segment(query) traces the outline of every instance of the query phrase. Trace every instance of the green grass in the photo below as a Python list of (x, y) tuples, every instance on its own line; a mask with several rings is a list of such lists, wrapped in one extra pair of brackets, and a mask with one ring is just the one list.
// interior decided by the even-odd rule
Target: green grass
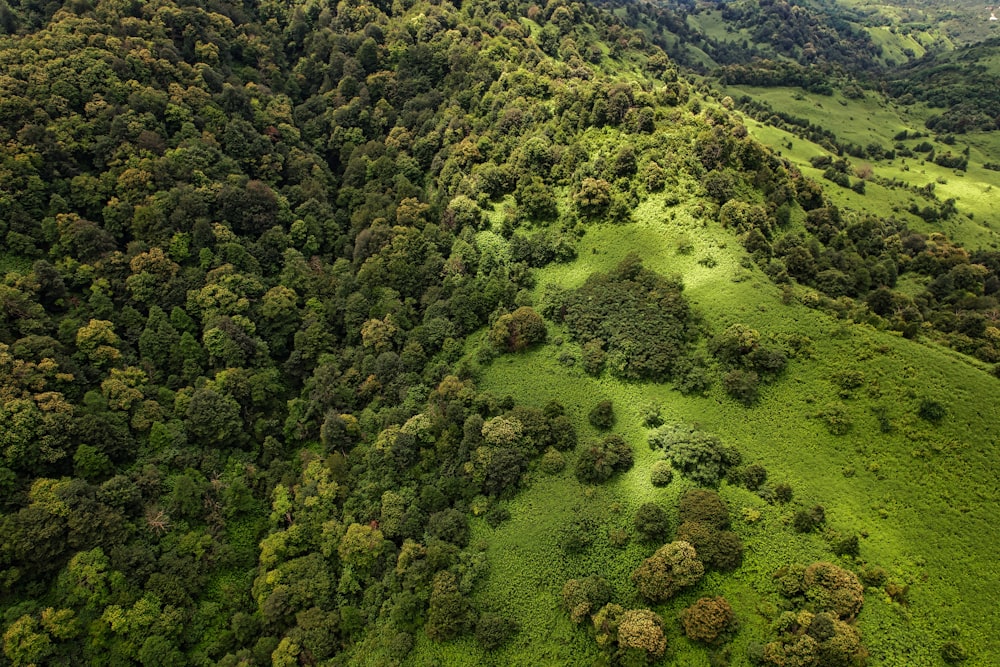
[[(1000, 173), (982, 168), (982, 163), (1000, 161), (1000, 139), (995, 132), (959, 135), (952, 147), (936, 141), (933, 136), (901, 142), (910, 148), (923, 141), (930, 141), (939, 153), (949, 150), (958, 154), (968, 145), (970, 155), (968, 171), (963, 172), (942, 167), (925, 160), (923, 155), (879, 161), (850, 158), (852, 166), (871, 165), (876, 176), (900, 181), (919, 189), (933, 183), (938, 201), (954, 198), (960, 214), (945, 222), (929, 223), (906, 212), (910, 205), (927, 206), (929, 201), (905, 189), (892, 189), (868, 182), (865, 196), (822, 180), (822, 171), (809, 166), (810, 157), (831, 154), (818, 145), (752, 119), (745, 118), (747, 128), (756, 139), (772, 147), (794, 163), (806, 175), (823, 184), (827, 195), (839, 206), (905, 220), (912, 229), (927, 233), (939, 231), (969, 248), (997, 248), (1000, 244)], [(902, 130), (927, 132), (922, 123), (932, 111), (916, 107), (908, 109), (882, 102), (870, 92), (863, 101), (809, 94), (797, 89), (730, 87), (725, 92), (735, 97), (744, 93), (798, 117), (809, 118), (832, 131), (839, 139), (862, 145), (877, 143), (888, 149), (897, 144), (892, 138)]]
[[(652, 400), (661, 403), (665, 419), (697, 423), (739, 447), (748, 461), (763, 463), (773, 481), (789, 481), (801, 505), (824, 504), (830, 527), (862, 533), (862, 558), (889, 570), (892, 580), (910, 585), (909, 607), (890, 602), (881, 591), (869, 590), (858, 624), (875, 665), (937, 665), (939, 648), (955, 627), (973, 658), (966, 664), (989, 665), (1000, 659), (1000, 612), (993, 597), (1000, 584), (993, 525), (1000, 494), (992, 463), (1000, 452), (992, 401), (1000, 382), (954, 352), (837, 320), (797, 304), (783, 305), (780, 290), (756, 271), (740, 266), (741, 246), (728, 232), (692, 219), (683, 206), (666, 209), (658, 198), (641, 205), (633, 225), (591, 227), (582, 241), (577, 261), (540, 270), (537, 292), (547, 283), (576, 287), (592, 272), (606, 270), (634, 249), (654, 271), (683, 276), (687, 294), (715, 332), (736, 321), (749, 324), (768, 336), (803, 334), (814, 340), (814, 358), (793, 360), (782, 380), (766, 388), (757, 407), (744, 409), (715, 387), (707, 397), (685, 397), (662, 385), (625, 383), (606, 377), (593, 378), (558, 362), (561, 352), (578, 349), (558, 327), (550, 328), (550, 343), (526, 354), (501, 356), (484, 370), (479, 387), (537, 406), (559, 399), (578, 424), (582, 440), (597, 436), (586, 423), (585, 414), (601, 397), (614, 400), (620, 433), (634, 446), (636, 467), (598, 487), (582, 487), (572, 474), (572, 456), (566, 470), (553, 478), (532, 472), (526, 488), (507, 504), (513, 518), (495, 530), (474, 520), (474, 538), (487, 544), (492, 571), (476, 597), (481, 608), (501, 610), (519, 619), (522, 629), (511, 645), (491, 656), (481, 652), (470, 638), (440, 645), (420, 637), (411, 664), (561, 665), (591, 663), (599, 656), (590, 635), (572, 625), (560, 605), (559, 592), (566, 578), (602, 573), (613, 583), (619, 603), (642, 607), (629, 580), (630, 572), (657, 547), (632, 540), (623, 550), (610, 546), (606, 530), (630, 526), (633, 513), (642, 502), (659, 501), (672, 511), (686, 482), (678, 478), (664, 490), (651, 487), (648, 468), (657, 457), (647, 448), (639, 411)], [(834, 558), (820, 535), (794, 535), (786, 525), (795, 508), (767, 505), (750, 492), (724, 484), (720, 491), (730, 504), (736, 529), (747, 545), (745, 564), (732, 575), (710, 575), (692, 591), (655, 608), (667, 621), (670, 649), (661, 664), (708, 665), (708, 652), (681, 637), (676, 613), (702, 595), (726, 594), (742, 624), (734, 643), (732, 665), (746, 665), (746, 645), (766, 639), (778, 600), (769, 576), (784, 563)], [(560, 528), (581, 512), (596, 517), (605, 530), (584, 555), (568, 557), (556, 546)], [(847, 435), (831, 436), (815, 414), (834, 400), (845, 405), (854, 425)], [(857, 369), (866, 383), (850, 397), (840, 397), (830, 377), (842, 369)], [(937, 427), (915, 417), (918, 404), (926, 396), (946, 404), (949, 416)], [(872, 407), (888, 409), (895, 431), (880, 433)], [(761, 512), (760, 520), (752, 524), (740, 519), (744, 506)], [(675, 248), (682, 237), (695, 245), (694, 253), (678, 256)], [(708, 253), (719, 263), (710, 270), (696, 262)]]

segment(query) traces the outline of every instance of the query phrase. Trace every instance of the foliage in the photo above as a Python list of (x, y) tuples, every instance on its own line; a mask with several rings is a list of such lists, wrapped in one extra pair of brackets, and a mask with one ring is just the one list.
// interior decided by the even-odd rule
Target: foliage
[(611, 434), (598, 441), (585, 445), (578, 455), (575, 470), (577, 478), (582, 482), (589, 483), (599, 483), (607, 480), (616, 472), (626, 471), (633, 466), (633, 453), (630, 445), (619, 435)]
[[(682, 284), (666, 279), (644, 268), (637, 255), (629, 255), (611, 273), (590, 275), (583, 286), (564, 295), (561, 311), (571, 334), (586, 348), (592, 346), (606, 353), (607, 364), (613, 375), (628, 379), (669, 379), (690, 352), (690, 347), (696, 338), (695, 318), (682, 294)], [(598, 369), (601, 363), (596, 360), (588, 363), (592, 369)]]
[(672, 424), (659, 427), (648, 437), (651, 449), (662, 449), (674, 469), (697, 483), (708, 486), (717, 485), (729, 468), (739, 463), (740, 459), (739, 453), (734, 448), (724, 445), (716, 435), (701, 431), (692, 426), (677, 424)]
[(599, 576), (595, 575), (578, 580), (573, 578), (566, 582), (562, 590), (563, 603), (570, 615), (571, 620), (575, 623), (579, 624), (589, 616), (605, 606), (610, 600), (612, 593), (611, 589), (606, 580)]
[(608, 400), (604, 400), (597, 403), (588, 414), (588, 421), (596, 428), (600, 430), (608, 430), (615, 424), (615, 416), (612, 401)]
[(651, 467), (650, 480), (654, 487), (664, 487), (669, 485), (673, 479), (673, 469), (667, 461), (663, 460), (656, 460)]
[(642, 563), (632, 574), (632, 580), (641, 595), (653, 602), (663, 602), (676, 594), (681, 589), (696, 584), (704, 575), (704, 568), (693, 546), (683, 541), (676, 541), (664, 545)]
[(707, 643), (712, 643), (716, 641), (725, 633), (730, 630), (735, 622), (735, 616), (731, 607), (724, 597), (719, 596), (714, 598), (701, 598), (681, 612), (681, 622), (686, 636), (690, 639)]
[(511, 313), (502, 315), (494, 322), (489, 334), (489, 340), (497, 349), (510, 352), (520, 352), (534, 345), (544, 341), (546, 337), (546, 330), (542, 318), (531, 307), (523, 306)]
[(669, 519), (666, 510), (656, 503), (643, 503), (636, 512), (635, 521), (635, 528), (637, 532), (650, 542), (663, 542), (669, 533)]

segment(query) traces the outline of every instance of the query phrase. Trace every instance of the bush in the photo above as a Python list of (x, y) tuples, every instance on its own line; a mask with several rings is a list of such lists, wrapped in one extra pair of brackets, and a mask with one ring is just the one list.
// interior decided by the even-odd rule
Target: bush
[(669, 521), (667, 513), (662, 507), (655, 503), (644, 503), (637, 511), (635, 519), (635, 528), (637, 532), (649, 541), (662, 543), (666, 538), (669, 531)]
[(749, 490), (755, 491), (761, 488), (767, 480), (767, 472), (765, 468), (758, 464), (751, 464), (746, 466), (739, 468), (733, 476), (742, 485)]
[(599, 525), (592, 519), (588, 517), (580, 517), (573, 520), (561, 529), (558, 544), (563, 551), (568, 554), (580, 553), (589, 547), (596, 539)]
[(485, 520), (491, 527), (495, 529), (505, 521), (510, 520), (510, 512), (505, 507), (498, 505), (494, 505), (485, 513)]
[(725, 446), (716, 435), (701, 431), (689, 426), (674, 424), (656, 429), (649, 437), (650, 448), (663, 449), (673, 468), (686, 477), (704, 486), (714, 486), (723, 478), (729, 468), (739, 463), (740, 455), (735, 449)]
[(571, 620), (579, 625), (588, 615), (595, 613), (610, 601), (612, 594), (612, 589), (606, 580), (602, 577), (594, 575), (581, 579), (571, 579), (566, 582), (562, 590), (563, 603), (570, 615)]
[(853, 619), (860, 610), (863, 603), (863, 585), (854, 573), (829, 563), (817, 562), (806, 568), (803, 573), (803, 588), (806, 598), (817, 612), (827, 611), (844, 620)]
[(658, 460), (652, 464), (651, 471), (651, 482), (653, 486), (658, 488), (667, 486), (673, 481), (673, 471), (669, 463), (664, 460)]
[(701, 579), (704, 573), (704, 567), (693, 546), (686, 542), (676, 541), (663, 546), (647, 559), (633, 572), (632, 579), (641, 594), (652, 602), (662, 602), (670, 598), (682, 588), (693, 585)]
[(843, 435), (850, 431), (853, 422), (845, 406), (840, 403), (829, 403), (818, 415), (824, 422), (829, 432), (834, 435)]
[(599, 483), (608, 479), (616, 472), (620, 472), (630, 469), (633, 464), (633, 454), (630, 446), (620, 436), (612, 434), (600, 441), (587, 446), (580, 453), (577, 459), (575, 472), (578, 479), (585, 483)]
[(839, 536), (833, 541), (832, 548), (834, 553), (839, 556), (846, 556), (857, 557), (860, 552), (859, 538), (857, 534), (852, 534), (848, 536)]
[(793, 522), (793, 527), (796, 532), (803, 533), (813, 532), (825, 523), (825, 511), (822, 505), (816, 505), (811, 508), (800, 510), (794, 515)]
[(726, 530), (721, 531), (708, 524), (694, 521), (688, 521), (681, 524), (677, 533), (677, 538), (693, 545), (704, 565), (725, 571), (736, 569), (742, 563), (743, 549), (743, 542), (736, 533)]
[(918, 411), (918, 416), (922, 419), (937, 424), (947, 415), (947, 411), (945, 407), (937, 401), (925, 398), (921, 402)]
[(642, 416), (643, 422), (644, 425), (649, 428), (655, 428), (661, 426), (663, 423), (660, 404), (656, 403), (651, 403), (644, 408)]
[(679, 519), (682, 523), (689, 522), (696, 522), (705, 524), (717, 530), (724, 530), (729, 527), (730, 521), (728, 507), (723, 499), (714, 491), (703, 489), (690, 489), (683, 494), (679, 503)]
[(683, 626), (685, 635), (691, 640), (712, 643), (735, 624), (735, 615), (727, 600), (723, 596), (713, 598), (702, 598), (681, 613), (681, 622)]
[(793, 499), (793, 491), (791, 486), (787, 483), (780, 483), (774, 486), (773, 493), (774, 498), (778, 503), (787, 504)]
[(604, 344), (603, 340), (592, 340), (585, 343), (582, 347), (582, 361), (585, 372), (595, 377), (600, 375), (604, 368), (607, 356), (603, 348)]
[(592, 274), (580, 288), (568, 292), (563, 299), (565, 320), (571, 334), (584, 348), (584, 365), (589, 373), (599, 372), (602, 351), (607, 354), (607, 363), (612, 374), (628, 380), (652, 379), (657, 380), (670, 379), (679, 363), (688, 356), (700, 330), (682, 293), (683, 285), (677, 280), (670, 280), (644, 268), (637, 255), (632, 253), (610, 272), (605, 274)]
[(489, 341), (496, 349), (509, 352), (520, 352), (537, 343), (544, 342), (547, 334), (544, 322), (539, 314), (532, 308), (528, 306), (522, 306), (512, 313), (501, 315), (494, 323), (489, 333)]
[(956, 664), (964, 661), (968, 659), (968, 653), (964, 647), (959, 643), (955, 641), (946, 641), (941, 647), (940, 653), (943, 660), (950, 664)]
[(667, 647), (667, 641), (663, 632), (664, 623), (660, 617), (649, 609), (630, 609), (623, 613), (618, 625), (618, 645), (627, 655), (634, 651), (640, 651), (646, 654), (646, 662), (653, 658), (657, 658), (663, 655)]
[(727, 394), (742, 404), (746, 407), (750, 407), (756, 402), (758, 398), (760, 379), (758, 374), (753, 371), (748, 371), (741, 369), (736, 369), (726, 373), (723, 377), (723, 386)]
[(485, 650), (492, 651), (498, 649), (508, 642), (518, 630), (517, 622), (506, 617), (490, 613), (484, 613), (476, 624), (475, 634), (476, 640)]
[(542, 471), (547, 474), (556, 474), (562, 471), (565, 467), (565, 460), (562, 454), (554, 448), (550, 447), (541, 458), (539, 466)]
[(592, 409), (588, 415), (588, 419), (591, 425), (600, 430), (608, 430), (615, 424), (615, 416), (612, 401), (608, 400), (602, 400)]

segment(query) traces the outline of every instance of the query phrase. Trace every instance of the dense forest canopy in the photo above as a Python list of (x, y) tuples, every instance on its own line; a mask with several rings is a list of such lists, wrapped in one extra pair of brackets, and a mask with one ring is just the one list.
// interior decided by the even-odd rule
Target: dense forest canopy
[[(713, 103), (650, 36), (602, 7), (580, 2), (265, 2), (87, 1), (38, 3), (0, 0), (0, 578), (3, 664), (293, 665), (406, 663), (423, 643), (472, 638), (485, 655), (516, 641), (525, 623), (482, 592), (494, 564), (476, 531), (509, 521), (508, 502), (542, 475), (573, 477), (589, 490), (634, 468), (636, 434), (616, 425), (616, 406), (526, 402), (481, 387), (484, 368), (549, 345), (565, 346), (561, 362), (618, 382), (668, 381), (696, 401), (718, 383), (739, 410), (749, 409), (795, 358), (808, 358), (809, 340), (705, 321), (677, 277), (658, 274), (635, 257), (534, 302), (540, 268), (576, 260), (581, 239), (598, 226), (628, 226), (643, 203), (688, 207), (701, 225), (725, 228), (745, 260), (777, 283), (810, 287), (811, 305), (911, 337), (923, 332), (987, 363), (1000, 361), (998, 252), (965, 250), (943, 236), (915, 233), (898, 220), (839, 209), (786, 159), (752, 139), (730, 100)], [(648, 552), (614, 587), (597, 574), (542, 584), (561, 592), (568, 620), (587, 625), (606, 661), (621, 665), (663, 659), (675, 637), (716, 647), (739, 628), (729, 601), (706, 590), (673, 621), (668, 600), (741, 565), (745, 546), (717, 492), (689, 488), (676, 504), (643, 504), (631, 529), (610, 536), (624, 547), (634, 531)], [(820, 541), (830, 562), (789, 563), (776, 575), (773, 629), (752, 650), (761, 664), (860, 665), (868, 653), (855, 626), (867, 586), (893, 595), (884, 571), (874, 565), (857, 574), (858, 535), (825, 531)], [(649, 447), (665, 454), (651, 470), (653, 487), (730, 485), (775, 508), (791, 502), (792, 490), (710, 431), (670, 422), (653, 405), (646, 420)], [(725, 7), (786, 57), (814, 58), (794, 40), (810, 40), (818, 64), (848, 68), (874, 46), (846, 22), (821, 24), (802, 10), (790, 32), (766, 17), (789, 6), (778, 2)], [(584, 516), (559, 535), (562, 561), (591, 549), (604, 529)], [(783, 534), (820, 535), (827, 519), (820, 505), (799, 510)], [(927, 289), (916, 295), (894, 289), (905, 273), (926, 278)], [(948, 411), (930, 401), (920, 418), (937, 423)], [(919, 213), (947, 218), (955, 208), (946, 202)], [(646, 18), (670, 25), (671, 15), (650, 12)], [(831, 182), (852, 181), (831, 165)]]

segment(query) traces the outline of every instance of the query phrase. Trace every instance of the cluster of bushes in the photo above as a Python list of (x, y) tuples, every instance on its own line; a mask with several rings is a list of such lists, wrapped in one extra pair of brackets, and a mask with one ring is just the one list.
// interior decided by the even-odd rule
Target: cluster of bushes
[(698, 334), (695, 317), (682, 293), (683, 288), (679, 281), (667, 279), (645, 268), (636, 254), (631, 254), (608, 274), (592, 274), (580, 288), (560, 294), (547, 310), (559, 321), (565, 321), (571, 334), (584, 347), (585, 367), (589, 372), (598, 372), (605, 367), (615, 376), (633, 380), (644, 379), (669, 380), (689, 355)]

